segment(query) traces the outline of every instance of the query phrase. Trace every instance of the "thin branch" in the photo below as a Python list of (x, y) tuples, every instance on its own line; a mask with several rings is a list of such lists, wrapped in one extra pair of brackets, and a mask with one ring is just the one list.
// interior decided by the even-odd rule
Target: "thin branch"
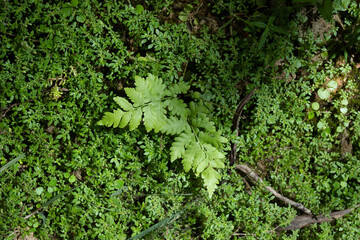
[(25, 208), (25, 204), (23, 204), (21, 212), (19, 218), (21, 218), (23, 214)]
[(1, 114), (0, 120), (5, 117), (8, 111), (15, 106), (19, 105), (19, 103), (15, 103), (13, 104), (12, 104), (6, 109), (2, 115)]
[[(258, 88), (254, 88), (253, 90), (242, 99), (234, 115), (232, 129), (234, 131), (236, 131), (236, 138), (238, 135), (239, 124), (242, 112), (246, 104), (250, 99), (253, 94), (257, 89)], [(231, 166), (234, 165), (237, 157), (237, 144), (233, 142), (231, 144), (230, 163)]]
[(360, 206), (360, 204), (358, 205), (357, 205), (353, 208), (340, 211), (333, 212), (331, 213), (327, 216), (322, 215), (312, 216), (306, 215), (296, 216), (293, 220), (288, 226), (284, 227), (279, 227), (274, 230), (279, 231), (277, 232), (282, 231), (294, 230), (298, 229), (317, 223), (329, 222), (335, 220), (344, 216), (350, 213), (354, 210)]
[[(304, 206), (303, 205), (292, 200), (282, 195), (275, 190), (271, 187), (270, 186), (266, 186), (265, 189), (271, 193), (277, 198), (282, 201), (307, 214), (313, 216), (312, 212)], [(262, 184), (264, 183), (262, 179), (251, 169), (248, 166), (244, 165), (237, 165), (235, 168), (239, 170), (245, 174), (250, 177), (255, 181)]]
[(38, 208), (35, 210), (35, 211), (28, 215), (24, 217), (24, 219), (28, 219), (39, 212), (44, 208), (42, 207)]

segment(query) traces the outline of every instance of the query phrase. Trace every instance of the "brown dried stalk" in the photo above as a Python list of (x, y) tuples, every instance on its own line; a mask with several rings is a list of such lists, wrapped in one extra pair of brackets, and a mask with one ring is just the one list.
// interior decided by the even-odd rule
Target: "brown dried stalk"
[[(303, 205), (292, 200), (282, 195), (275, 190), (270, 186), (266, 186), (265, 189), (267, 190), (271, 193), (277, 198), (282, 201), (307, 214), (313, 216), (312, 212), (304, 206)], [(244, 165), (238, 165), (234, 167), (239, 170), (245, 174), (253, 179), (254, 181), (259, 183), (262, 184), (264, 183), (262, 179), (251, 169), (248, 166)]]

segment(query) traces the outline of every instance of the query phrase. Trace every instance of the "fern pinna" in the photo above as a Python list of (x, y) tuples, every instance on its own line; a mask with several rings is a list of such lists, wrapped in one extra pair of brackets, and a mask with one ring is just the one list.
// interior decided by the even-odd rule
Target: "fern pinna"
[(135, 77), (135, 88), (125, 88), (125, 92), (131, 102), (122, 97), (115, 97), (114, 100), (120, 107), (112, 112), (106, 112), (102, 119), (97, 123), (100, 125), (110, 126), (123, 128), (129, 126), (130, 130), (136, 129), (142, 121), (148, 132), (152, 130), (163, 133), (176, 136), (174, 141), (170, 149), (172, 162), (178, 159), (182, 159), (182, 163), (186, 172), (192, 170), (196, 176), (202, 176), (210, 198), (213, 194), (221, 177), (221, 175), (214, 169), (219, 168), (224, 168), (223, 160), (226, 156), (218, 149), (222, 149), (222, 144), (228, 141), (226, 138), (222, 137), (220, 132), (216, 131), (215, 124), (208, 118), (209, 110), (201, 100), (187, 104), (177, 96), (182, 93), (185, 94), (189, 90), (189, 86), (186, 82), (181, 82), (168, 87), (163, 83), (162, 79), (150, 74), (147, 78)]

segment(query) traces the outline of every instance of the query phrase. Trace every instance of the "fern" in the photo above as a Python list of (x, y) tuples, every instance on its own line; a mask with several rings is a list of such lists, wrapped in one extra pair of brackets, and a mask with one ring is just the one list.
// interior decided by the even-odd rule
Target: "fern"
[(202, 101), (194, 102), (190, 102), (188, 106), (185, 102), (177, 97), (182, 93), (187, 93), (189, 86), (187, 83), (183, 82), (167, 87), (161, 79), (149, 74), (147, 78), (135, 77), (135, 88), (125, 88), (125, 92), (131, 102), (122, 97), (115, 97), (114, 100), (120, 107), (112, 112), (107, 112), (97, 124), (100, 125), (124, 128), (129, 125), (130, 130), (136, 129), (142, 121), (148, 132), (152, 130), (163, 133), (176, 136), (174, 141), (170, 149), (170, 155), (171, 162), (182, 158), (182, 163), (186, 172), (192, 170), (196, 176), (201, 176), (211, 198), (221, 177), (215, 168), (224, 168), (223, 160), (226, 156), (218, 149), (222, 149), (222, 144), (228, 140), (221, 136), (221, 132), (216, 131), (215, 125), (208, 116), (209, 110)]

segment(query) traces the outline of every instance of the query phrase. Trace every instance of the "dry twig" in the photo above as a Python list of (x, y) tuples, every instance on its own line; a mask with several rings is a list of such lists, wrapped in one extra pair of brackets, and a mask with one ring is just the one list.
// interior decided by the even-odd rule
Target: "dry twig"
[(353, 208), (334, 212), (330, 213), (328, 217), (320, 214), (321, 215), (314, 216), (304, 215), (296, 216), (290, 224), (289, 226), (276, 228), (276, 231), (283, 231), (294, 230), (298, 229), (317, 223), (329, 222), (342, 217), (352, 212), (354, 209), (359, 207), (360, 205), (357, 205)]
[[(251, 92), (242, 99), (234, 115), (232, 129), (234, 131), (236, 131), (236, 136), (238, 136), (239, 123), (242, 112), (246, 104), (250, 99), (253, 94), (257, 89), (258, 88), (254, 88)], [(230, 159), (230, 163), (231, 167), (235, 163), (237, 156), (237, 144), (232, 142), (231, 147)]]
[[(266, 186), (265, 189), (269, 191), (271, 193), (277, 198), (282, 201), (288, 204), (309, 215), (313, 216), (312, 212), (301, 204), (294, 201), (282, 195), (275, 190), (271, 187), (270, 186)], [(262, 184), (264, 183), (262, 179), (251, 169), (248, 166), (244, 165), (237, 165), (235, 168), (239, 170), (245, 174), (253, 179), (253, 180)]]

